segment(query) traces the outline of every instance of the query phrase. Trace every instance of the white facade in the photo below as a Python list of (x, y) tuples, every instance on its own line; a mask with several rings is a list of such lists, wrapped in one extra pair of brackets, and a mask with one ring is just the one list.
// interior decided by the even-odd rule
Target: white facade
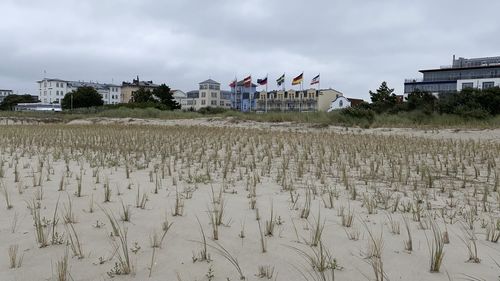
[(3, 101), (5, 98), (6, 97), (13, 94), (13, 91), (11, 90), (4, 90), (0, 89), (0, 103), (3, 102)]
[(37, 82), (38, 86), (38, 99), (43, 103), (55, 103), (60, 104), (62, 99), (68, 92), (68, 81), (57, 79), (45, 79)]
[(48, 79), (46, 78), (40, 81), (37, 81), (39, 91), (38, 96), (39, 100), (43, 103), (53, 103), (60, 104), (65, 95), (81, 87), (88, 86), (93, 87), (102, 97), (104, 104), (116, 104), (121, 103), (121, 86), (110, 84), (104, 84), (88, 82), (70, 81), (63, 80), (59, 79)]
[(330, 112), (334, 110), (342, 109), (346, 108), (351, 107), (351, 101), (347, 98), (343, 96), (339, 96), (333, 101), (332, 102), (329, 109), (328, 108), (327, 112)]
[(466, 79), (458, 80), (457, 83), (457, 91), (460, 91), (465, 88), (483, 89), (495, 87), (500, 87), (500, 78), (483, 78), (481, 79)]
[(199, 84), (199, 90), (195, 91), (191, 91), (187, 93), (185, 101), (181, 104), (181, 108), (183, 109), (190, 110), (188, 109), (198, 110), (202, 108), (209, 107), (231, 108), (231, 101), (228, 93), (220, 90), (220, 83), (217, 82), (211, 79), (209, 79), (200, 83)]
[(187, 94), (180, 90), (173, 90), (172, 93), (172, 95), (175, 101), (180, 105), (181, 105), (181, 109), (183, 106), (184, 108), (186, 104), (186, 100)]

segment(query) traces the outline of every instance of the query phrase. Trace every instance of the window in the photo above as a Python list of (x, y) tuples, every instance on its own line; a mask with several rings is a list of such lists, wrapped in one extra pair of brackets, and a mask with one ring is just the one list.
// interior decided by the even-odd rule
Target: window
[(473, 83), (462, 83), (462, 87), (463, 89), (468, 88), (473, 88)]
[(201, 92), (201, 97), (204, 97), (202, 98), (206, 97), (206, 92)]
[(216, 100), (212, 100), (211, 103), (211, 105), (217, 106), (217, 101)]
[(343, 107), (343, 100), (339, 100), (339, 107)]
[(211, 92), (211, 97), (213, 98), (217, 98), (217, 92)]
[(201, 102), (201, 105), (205, 105), (206, 103), (205, 99), (204, 101), (203, 99)]
[(224, 106), (224, 101), (220, 101), (220, 106)]
[(494, 86), (494, 82), (483, 82), (482, 87), (484, 89), (493, 88)]

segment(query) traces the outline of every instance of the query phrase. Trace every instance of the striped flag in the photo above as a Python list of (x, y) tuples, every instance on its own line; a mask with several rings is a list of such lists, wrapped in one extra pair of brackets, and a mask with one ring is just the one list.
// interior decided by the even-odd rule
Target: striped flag
[(295, 77), (292, 81), (292, 85), (297, 85), (302, 83), (303, 79), (303, 74), (302, 72), (299, 76)]
[(267, 79), (267, 75), (264, 79), (259, 79), (258, 78), (257, 83), (262, 86), (264, 85), (267, 85), (268, 77)]
[(243, 83), (245, 87), (250, 87), (252, 83), (252, 80), (251, 75), (247, 77), (243, 80)]
[(276, 80), (277, 85), (280, 86), (285, 82), (285, 74), (284, 74)]
[(234, 88), (236, 87), (237, 83), (237, 79), (235, 78), (229, 85), (229, 87)]
[(320, 75), (318, 74), (317, 76), (313, 78), (310, 85), (319, 84), (320, 80)]

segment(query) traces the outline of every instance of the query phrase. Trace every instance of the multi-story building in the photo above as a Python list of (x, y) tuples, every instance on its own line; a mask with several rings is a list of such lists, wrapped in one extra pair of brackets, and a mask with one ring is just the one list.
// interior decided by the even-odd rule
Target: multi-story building
[(141, 88), (143, 88), (147, 90), (152, 90), (155, 88), (159, 87), (159, 85), (153, 83), (153, 81), (141, 81), (139, 80), (139, 76), (136, 76), (138, 77), (131, 82), (123, 82), (121, 88), (121, 97), (122, 103), (128, 103), (132, 101), (132, 98), (133, 94)]
[(419, 70), (423, 75), (423, 79), (405, 79), (404, 90), (405, 95), (409, 94), (416, 90), (426, 91), (434, 94), (453, 93), (461, 90), (466, 87), (486, 88), (500, 85), (500, 57), (493, 57), (475, 58), (469, 59), (461, 57), (457, 59), (453, 55), (453, 62), (451, 66), (442, 66), (439, 68), (433, 69)]
[(0, 89), (0, 103), (3, 102), (3, 101), (5, 98), (6, 97), (13, 94), (13, 90), (10, 90)]
[(257, 85), (252, 83), (253, 84), (245, 84), (243, 80), (230, 85), (231, 89), (231, 107), (235, 110), (244, 112), (253, 111), (255, 110), (257, 102), (257, 98), (258, 94), (256, 89)]
[(175, 101), (180, 105), (181, 105), (181, 108), (185, 106), (186, 102), (187, 94), (180, 90), (171, 90), (172, 95)]
[(263, 91), (259, 93), (256, 105), (256, 110), (260, 112), (277, 111), (296, 111), (300, 112), (319, 111), (327, 111), (334, 100), (343, 95), (342, 93), (332, 89), (324, 89), (320, 90), (312, 89), (300, 91), (290, 90), (286, 91), (282, 90), (269, 92)]
[(102, 97), (104, 104), (116, 104), (121, 103), (121, 88), (119, 85), (98, 83), (92, 82), (72, 81), (57, 79), (44, 78), (43, 80), (37, 81), (39, 89), (38, 98), (42, 103), (49, 104), (54, 104), (52, 103), (60, 104), (65, 95), (81, 87), (93, 87)]
[(231, 108), (231, 92), (227, 91), (221, 91), (219, 83), (211, 79), (207, 80), (199, 83), (199, 89), (187, 92), (185, 101), (182, 105), (182, 109), (187, 109), (198, 110), (205, 107), (212, 107)]
[(457, 80), (457, 91), (461, 91), (462, 89), (469, 88), (482, 89), (486, 89), (496, 87), (500, 87), (500, 78), (484, 78), (480, 79), (465, 79)]

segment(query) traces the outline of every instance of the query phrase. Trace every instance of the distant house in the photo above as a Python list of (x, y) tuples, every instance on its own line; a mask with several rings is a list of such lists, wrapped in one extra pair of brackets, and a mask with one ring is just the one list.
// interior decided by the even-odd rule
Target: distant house
[(139, 80), (139, 76), (136, 76), (138, 77), (131, 82), (123, 82), (121, 88), (121, 99), (122, 103), (128, 103), (132, 101), (132, 98), (133, 94), (141, 88), (143, 88), (147, 90), (152, 90), (155, 88), (159, 87), (159, 85), (153, 83), (153, 81), (141, 81)]
[(470, 88), (485, 89), (497, 86), (500, 86), (500, 56), (494, 57), (466, 58), (460, 57), (457, 59), (454, 54), (452, 65), (444, 66), (437, 68), (420, 70), (419, 72), (423, 74), (423, 79), (406, 79), (404, 85), (404, 92), (405, 96), (417, 90), (428, 92), (435, 95), (455, 93), (465, 88)]
[(360, 99), (348, 98), (343, 96), (339, 96), (331, 103), (330, 107), (327, 112), (330, 112), (334, 110), (343, 109), (345, 108), (358, 106), (360, 104), (364, 102), (362, 99)]
[(235, 110), (245, 112), (254, 111), (257, 106), (257, 102), (258, 94), (256, 89), (257, 85), (253, 83), (245, 84), (244, 79), (236, 83), (232, 83), (230, 86), (231, 88), (230, 95), (231, 103), (231, 107)]
[(174, 99), (181, 107), (181, 109), (186, 102), (187, 94), (180, 90), (171, 90), (171, 93)]
[(227, 91), (222, 91), (220, 88), (220, 83), (217, 82), (211, 79), (209, 79), (199, 83), (199, 89), (197, 90), (190, 91), (186, 93), (186, 99), (182, 105), (181, 103), (182, 109), (187, 109), (198, 110), (205, 107), (212, 107), (231, 108), (231, 92)]
[(4, 90), (0, 89), (0, 103), (3, 102), (3, 101), (5, 98), (6, 97), (13, 94), (13, 91), (11, 90)]
[(119, 85), (98, 83), (94, 82), (73, 81), (57, 79), (44, 78), (43, 80), (37, 81), (38, 87), (38, 99), (45, 104), (60, 104), (65, 95), (81, 87), (92, 87), (100, 94), (103, 100), (104, 104), (118, 104), (121, 100), (121, 88)]
[(301, 112), (328, 111), (332, 101), (343, 95), (342, 93), (332, 89), (322, 89), (320, 90), (312, 89), (298, 91), (292, 90), (283, 91), (285, 90), (265, 92), (267, 91), (261, 91), (258, 95), (256, 109), (258, 112), (279, 111), (292, 111)]

